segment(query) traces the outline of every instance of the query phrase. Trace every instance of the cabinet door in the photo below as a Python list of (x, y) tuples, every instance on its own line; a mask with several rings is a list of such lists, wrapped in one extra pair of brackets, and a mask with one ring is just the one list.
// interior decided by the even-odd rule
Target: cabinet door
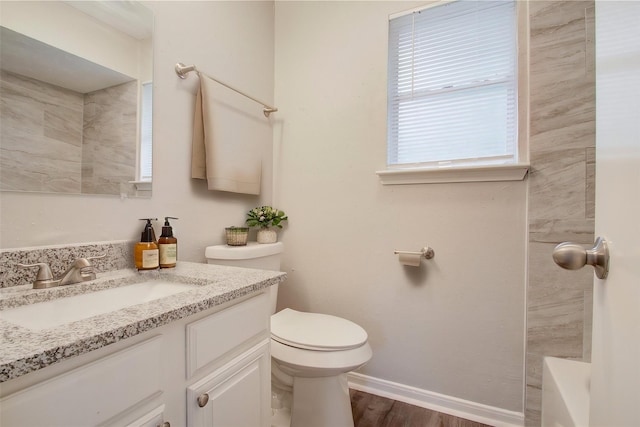
[(204, 426), (227, 427), (270, 427), (270, 365), (269, 340), (266, 339), (227, 364), (213, 372), (187, 389), (188, 423), (189, 427)]

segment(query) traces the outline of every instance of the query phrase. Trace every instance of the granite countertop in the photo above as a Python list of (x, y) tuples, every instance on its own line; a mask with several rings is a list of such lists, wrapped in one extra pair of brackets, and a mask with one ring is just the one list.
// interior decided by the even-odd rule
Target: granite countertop
[[(0, 331), (1, 335), (0, 358), (0, 383), (40, 369), (57, 362), (77, 356), (197, 313), (281, 282), (286, 279), (286, 274), (280, 272), (184, 262), (179, 262), (176, 268), (139, 272), (134, 269), (118, 270), (99, 274), (96, 280), (68, 286), (36, 290), (29, 285), (14, 286), (0, 289)], [(10, 308), (132, 284), (155, 279), (197, 285), (196, 288), (148, 302), (132, 306), (43, 330), (31, 330), (11, 323), (3, 318), (2, 311)]]

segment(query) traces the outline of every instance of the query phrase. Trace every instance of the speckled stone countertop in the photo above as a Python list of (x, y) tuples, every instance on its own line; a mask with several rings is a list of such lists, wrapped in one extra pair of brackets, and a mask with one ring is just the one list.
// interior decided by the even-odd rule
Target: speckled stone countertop
[[(130, 269), (99, 273), (96, 280), (57, 288), (34, 290), (29, 284), (0, 289), (0, 329), (1, 333), (0, 358), (0, 383), (9, 380), (69, 358), (86, 353), (235, 299), (281, 282), (286, 278), (286, 274), (280, 272), (239, 268), (195, 263), (179, 262), (176, 268), (142, 272)], [(196, 289), (189, 290), (149, 302), (136, 305), (43, 330), (32, 330), (10, 323), (3, 318), (2, 311), (15, 307), (143, 282), (151, 280), (161, 280), (198, 285)]]

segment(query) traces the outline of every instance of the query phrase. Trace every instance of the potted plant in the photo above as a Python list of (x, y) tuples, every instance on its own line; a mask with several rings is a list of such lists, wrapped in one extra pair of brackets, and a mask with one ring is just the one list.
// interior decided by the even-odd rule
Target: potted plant
[(277, 241), (277, 234), (274, 228), (282, 228), (281, 222), (289, 220), (284, 211), (268, 206), (260, 206), (250, 210), (247, 215), (246, 224), (250, 227), (259, 227), (257, 235), (257, 239), (258, 243), (273, 243)]

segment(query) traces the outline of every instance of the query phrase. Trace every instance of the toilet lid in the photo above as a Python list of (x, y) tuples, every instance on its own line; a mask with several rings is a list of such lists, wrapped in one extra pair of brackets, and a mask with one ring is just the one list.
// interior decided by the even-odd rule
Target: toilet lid
[(338, 317), (324, 314), (300, 312), (287, 308), (271, 316), (271, 332), (272, 338), (282, 343), (293, 347), (310, 350), (325, 351), (346, 350), (360, 347), (366, 342), (368, 337), (366, 331), (358, 325), (348, 320)]

